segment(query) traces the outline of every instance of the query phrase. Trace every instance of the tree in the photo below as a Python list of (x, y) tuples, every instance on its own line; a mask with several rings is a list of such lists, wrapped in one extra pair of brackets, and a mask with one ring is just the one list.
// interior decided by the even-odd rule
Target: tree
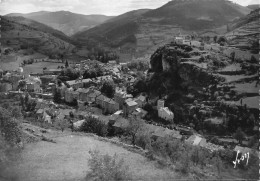
[(238, 140), (238, 141), (241, 145), (244, 138), (245, 138), (245, 134), (241, 129), (240, 127), (239, 127), (234, 135), (233, 135), (236, 140)]
[(67, 59), (65, 63), (65, 68), (68, 68), (69, 66)]
[(60, 119), (56, 120), (55, 124), (58, 129), (62, 129), (61, 130), (63, 133), (64, 129), (69, 127), (69, 124), (67, 120), (63, 119)]
[(127, 170), (129, 170), (128, 166), (125, 166), (124, 161), (123, 159), (122, 159), (118, 161), (118, 157), (116, 155), (112, 156), (107, 155), (109, 154), (104, 155), (100, 154), (100, 152), (96, 150), (92, 151), (88, 151), (91, 157), (88, 162), (89, 164), (90, 170), (87, 174), (86, 177), (86, 181), (115, 181), (132, 180), (131, 177), (131, 173)]
[(107, 96), (107, 97), (112, 98), (114, 95), (115, 91), (115, 87), (114, 83), (110, 81), (105, 81), (107, 82), (104, 82), (101, 88), (101, 92)]
[(144, 120), (134, 117), (131, 117), (129, 120), (129, 127), (128, 125), (127, 130), (128, 134), (132, 137), (132, 144), (134, 145), (136, 144), (136, 140), (138, 133), (139, 133), (144, 130), (144, 126), (145, 124)]
[(226, 43), (226, 38), (223, 36), (219, 37), (219, 39), (217, 41), (217, 43), (221, 44), (222, 43)]
[(26, 85), (26, 81), (22, 80), (20, 82), (19, 80), (18, 88), (24, 90)]
[(55, 90), (53, 100), (53, 102), (57, 103), (61, 103), (61, 94), (56, 88)]
[(214, 41), (216, 44), (217, 40), (217, 36), (214, 36)]
[(235, 60), (235, 52), (232, 52), (230, 55), (232, 62), (236, 61)]
[(85, 122), (81, 125), (80, 130), (81, 131), (93, 133), (95, 133), (99, 136), (106, 136), (108, 132), (108, 128), (106, 124), (105, 124), (99, 120), (95, 118), (91, 117), (88, 117)]

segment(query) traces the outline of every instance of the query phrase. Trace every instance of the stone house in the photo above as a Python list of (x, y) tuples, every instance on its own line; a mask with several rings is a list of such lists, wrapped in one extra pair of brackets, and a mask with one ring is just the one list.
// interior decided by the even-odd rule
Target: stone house
[(40, 88), (40, 83), (38, 82), (33, 82), (35, 83), (31, 82), (27, 82), (26, 85), (26, 89), (28, 92), (32, 92), (41, 93), (42, 91), (41, 86)]
[(113, 100), (109, 98), (108, 98), (105, 96), (100, 94), (100, 96), (99, 94), (96, 98), (96, 104), (98, 105), (102, 108), (103, 112), (112, 114), (113, 113), (114, 113), (119, 110), (119, 104)]
[(157, 107), (158, 111), (161, 107), (165, 107), (164, 106), (165, 101), (161, 99), (160, 98), (157, 102)]
[(174, 117), (174, 113), (171, 111), (170, 111), (168, 107), (161, 107), (158, 111), (158, 116), (163, 119), (167, 121), (173, 122)]
[(107, 97), (105, 96), (101, 94), (102, 95), (97, 96), (96, 100), (96, 104), (102, 108), (104, 103), (104, 99)]
[(130, 94), (127, 94), (126, 91), (124, 91), (120, 89), (117, 88), (115, 92), (114, 97), (115, 103), (116, 101), (119, 105), (119, 108), (122, 109), (123, 109), (123, 105), (126, 99), (134, 97)]
[(192, 135), (185, 141), (188, 143), (192, 145), (204, 146), (206, 143), (206, 139), (201, 137), (197, 135)]
[(110, 114), (114, 113), (119, 110), (119, 104), (113, 100), (109, 98), (105, 98), (104, 100), (104, 104), (102, 105), (104, 105), (103, 110), (105, 113), (110, 113)]
[(74, 89), (83, 88), (83, 84), (82, 80), (72, 80), (70, 81), (66, 81), (67, 84)]
[(135, 99), (134, 100), (138, 105), (138, 107), (142, 108), (146, 103), (146, 97), (141, 95), (139, 96)]
[(123, 109), (125, 118), (126, 117), (130, 114), (134, 112), (138, 107), (138, 105), (135, 101), (131, 100), (127, 100), (124, 102)]
[(131, 114), (134, 116), (144, 118), (147, 114), (148, 112), (142, 109), (143, 108), (138, 108)]
[(97, 90), (92, 90), (94, 89), (90, 90), (90, 93), (88, 95), (88, 102), (93, 103), (95, 102), (97, 97), (102, 94), (101, 93), (101, 92)]
[(79, 92), (79, 100), (83, 102), (87, 102), (91, 103), (95, 102), (97, 97), (101, 94), (101, 92), (94, 89), (94, 87), (90, 87), (92, 88), (84, 89), (80, 88), (76, 91)]
[(77, 91), (79, 94), (79, 100), (83, 102), (87, 102), (88, 98), (88, 95), (90, 90), (88, 89), (79, 88)]

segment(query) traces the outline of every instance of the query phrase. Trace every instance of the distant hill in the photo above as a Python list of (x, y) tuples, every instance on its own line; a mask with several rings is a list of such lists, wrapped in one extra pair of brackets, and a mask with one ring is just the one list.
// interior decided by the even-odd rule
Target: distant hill
[(41, 11), (39, 12), (30, 13), (26, 14), (14, 13), (6, 15), (7, 16), (20, 16), (34, 20), (49, 26), (53, 28), (61, 31), (67, 35), (71, 36), (72, 35), (78, 32), (89, 29), (97, 25), (102, 23), (111, 18), (113, 17), (111, 16), (99, 15), (84, 15), (80, 14), (72, 13), (68, 11), (63, 11), (51, 12), (45, 11)]
[(16, 47), (20, 48), (25, 49), (31, 48), (38, 52), (48, 55), (68, 54), (75, 48), (74, 41), (63, 33), (59, 31), (45, 25), (32, 20), (21, 17), (7, 17), (3, 16), (5, 17), (1, 17), (1, 43), (6, 46)]
[(174, 35), (178, 34), (181, 30), (181, 33), (188, 33), (221, 27), (222, 26), (233, 20), (244, 16), (250, 12), (250, 9), (224, 0), (194, 0), (190, 1), (174, 0), (157, 9), (153, 10), (148, 10), (148, 9), (132, 11), (111, 19), (100, 25), (85, 31), (76, 34), (72, 37), (83, 43), (97, 42), (109, 47), (116, 48), (120, 47), (120, 52), (123, 49), (134, 52), (135, 55), (139, 55), (150, 54), (156, 50), (158, 46), (162, 45), (172, 40)]
[[(235, 21), (230, 24), (229, 25), (229, 30), (230, 30), (226, 35), (227, 38), (230, 42), (231, 43), (237, 46), (247, 47), (251, 47), (252, 49), (252, 45), (257, 44), (258, 41), (260, 37), (260, 21), (259, 23), (260, 15), (260, 8), (258, 8), (246, 16), (241, 18), (240, 19)], [(259, 47), (259, 42), (258, 45)]]
[(222, 0), (174, 0), (169, 2), (163, 6), (155, 10), (148, 12), (143, 16), (147, 17), (158, 18), (158, 24), (177, 24), (186, 29), (191, 30), (197, 30), (214, 27), (220, 26), (226, 23), (235, 19), (243, 16), (249, 13), (251, 11), (247, 8), (228, 1)]
[(253, 5), (248, 5), (247, 8), (254, 10), (258, 9), (259, 7), (260, 9), (260, 4), (251, 4)]

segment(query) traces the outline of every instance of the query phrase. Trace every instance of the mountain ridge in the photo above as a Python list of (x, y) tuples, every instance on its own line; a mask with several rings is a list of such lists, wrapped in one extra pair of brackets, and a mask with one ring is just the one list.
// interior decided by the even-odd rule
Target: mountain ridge
[(75, 47), (75, 42), (69, 37), (60, 31), (54, 29), (38, 22), (22, 17), (12, 17), (2, 16), (1, 19), (1, 43), (6, 46), (15, 47), (19, 49), (33, 49), (38, 52), (48, 55), (68, 54), (72, 52)]
[(87, 15), (80, 14), (69, 12), (71, 11), (57, 11), (53, 12), (45, 11), (39, 11), (41, 12), (36, 12), (25, 14), (17, 13), (13, 13), (5, 15), (6, 16), (20, 16), (31, 19), (61, 31), (67, 35), (70, 36), (80, 31), (82, 31), (93, 27), (108, 20), (114, 16), (97, 15), (99, 14)]
[[(224, 26), (235, 19), (238, 19), (244, 16), (251, 11), (250, 9), (233, 3), (228, 1), (222, 0), (211, 1), (207, 0), (195, 0), (191, 1), (173, 0), (158, 8), (150, 10), (138, 10), (129, 12), (109, 20), (102, 24), (88, 30), (76, 34), (72, 37), (74, 38), (84, 44), (84, 43), (95, 42), (111, 48), (122, 48), (137, 54), (143, 55), (146, 51), (151, 52), (155, 51), (158, 46), (173, 40), (173, 36), (178, 34), (181, 30), (184, 33), (191, 33), (195, 31), (199, 32), (204, 30), (213, 29)], [(197, 8), (197, 11), (193, 10)]]

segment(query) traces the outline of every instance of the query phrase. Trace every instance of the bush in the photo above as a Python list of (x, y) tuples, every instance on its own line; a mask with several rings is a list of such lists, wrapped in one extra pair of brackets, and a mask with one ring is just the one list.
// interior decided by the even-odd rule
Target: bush
[(105, 137), (108, 133), (108, 126), (104, 124), (104, 123), (97, 119), (92, 117), (89, 117), (82, 125), (80, 128), (80, 131), (88, 132), (98, 134), (96, 135), (101, 136)]
[(87, 181), (118, 181), (131, 180), (131, 175), (129, 171), (128, 172), (128, 167), (124, 165), (124, 160), (122, 159), (118, 161), (117, 157), (116, 155), (112, 156), (107, 155), (109, 154), (103, 155), (100, 154), (99, 151), (95, 150), (96, 151), (90, 151), (89, 153), (91, 157), (89, 160), (90, 171), (87, 173), (86, 178)]
[(188, 174), (190, 170), (190, 158), (188, 154), (189, 153), (183, 153), (180, 160), (176, 165), (176, 170), (179, 171), (184, 174)]

